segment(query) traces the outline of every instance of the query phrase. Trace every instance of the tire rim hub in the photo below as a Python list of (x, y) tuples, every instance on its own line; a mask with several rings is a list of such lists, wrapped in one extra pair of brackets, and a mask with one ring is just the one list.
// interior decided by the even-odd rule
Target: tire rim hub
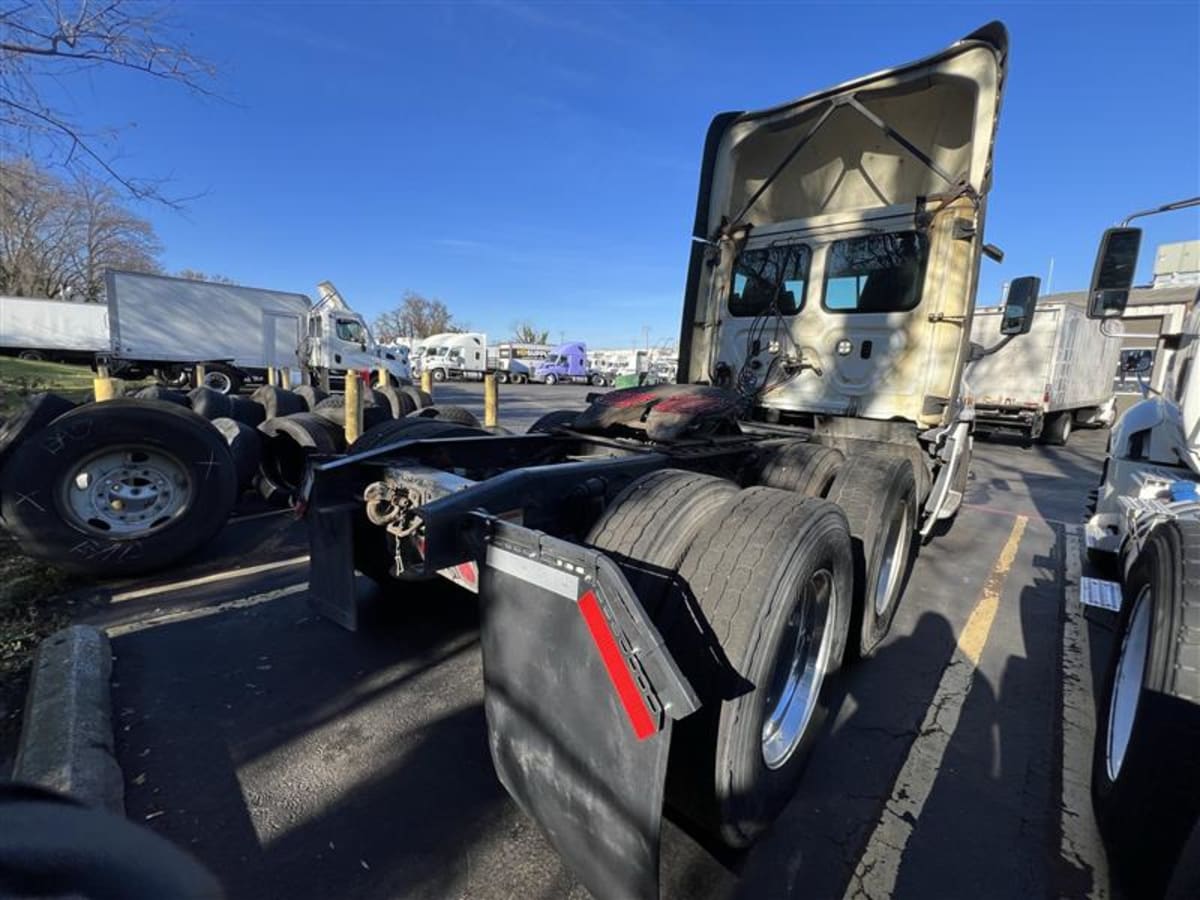
[(1115, 781), (1119, 774), (1131, 739), (1139, 703), (1150, 642), (1151, 606), (1151, 590), (1148, 584), (1138, 593), (1127, 630), (1121, 642), (1108, 714), (1106, 761), (1107, 774), (1110, 781)]
[(838, 601), (832, 572), (822, 569), (813, 573), (797, 599), (784, 630), (766, 698), (761, 740), (763, 759), (769, 769), (779, 769), (791, 759), (802, 740), (817, 704), (828, 663), (833, 631), (826, 627), (832, 605)]
[(884, 555), (875, 584), (874, 605), (877, 616), (882, 615), (892, 604), (899, 587), (900, 578), (905, 568), (904, 563), (911, 547), (912, 531), (909, 505), (905, 502), (894, 516), (888, 526)]
[(187, 506), (190, 493), (190, 479), (184, 466), (175, 457), (155, 448), (126, 448), (102, 450), (78, 464), (69, 478), (64, 481), (62, 507), (73, 524), (87, 531), (109, 537), (142, 537), (168, 524)]

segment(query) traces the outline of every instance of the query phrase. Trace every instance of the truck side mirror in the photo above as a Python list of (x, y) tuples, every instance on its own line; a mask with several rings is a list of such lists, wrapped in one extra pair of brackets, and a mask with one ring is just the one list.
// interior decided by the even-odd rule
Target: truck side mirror
[(1001, 334), (1006, 336), (1027, 334), (1032, 327), (1034, 315), (1040, 289), (1040, 278), (1035, 276), (1023, 276), (1013, 280), (1010, 284), (1001, 321)]
[(1095, 319), (1119, 317), (1126, 307), (1135, 272), (1142, 232), (1139, 228), (1119, 227), (1105, 230), (1095, 263), (1088, 295), (1088, 317)]

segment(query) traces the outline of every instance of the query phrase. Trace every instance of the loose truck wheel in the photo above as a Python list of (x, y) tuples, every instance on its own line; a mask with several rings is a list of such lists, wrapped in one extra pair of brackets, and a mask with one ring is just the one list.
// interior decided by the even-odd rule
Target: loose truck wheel
[(538, 419), (528, 428), (526, 433), (550, 433), (561, 427), (570, 427), (578, 416), (580, 412), (573, 410), (557, 410), (545, 414)]
[(868, 656), (886, 635), (895, 616), (912, 559), (917, 521), (916, 486), (912, 465), (907, 459), (882, 455), (855, 456), (846, 461), (828, 492), (828, 498), (840, 507), (848, 520), (853, 541), (855, 580), (850, 649), (855, 655)]
[(795, 492), (803, 496), (820, 497), (826, 496), (844, 462), (844, 455), (836, 449), (806, 442), (792, 442), (768, 449), (757, 476), (757, 482), (767, 486)]
[(188, 395), (192, 411), (209, 420), (224, 417), (230, 417), (232, 410), (232, 404), (229, 397), (225, 394), (208, 387), (203, 386), (192, 389)]
[(5, 421), (0, 426), (0, 466), (3, 466), (5, 459), (23, 443), (36, 435), (60, 416), (75, 408), (75, 404), (66, 398), (54, 393), (38, 393), (27, 398), (19, 411)]
[(347, 453), (358, 453), (401, 440), (412, 438), (465, 437), (487, 434), (482, 429), (452, 422), (422, 419), (411, 416), (400, 420), (388, 420), (369, 429), (347, 449)]
[(479, 420), (469, 411), (462, 407), (451, 405), (433, 405), (411, 413), (412, 417), (438, 420), (476, 427), (480, 425)]
[(1070, 411), (1056, 413), (1046, 423), (1040, 436), (1040, 441), (1045, 444), (1057, 446), (1066, 445), (1072, 432), (1073, 416)]
[[(334, 425), (344, 428), (345, 416), (345, 398), (343, 394), (336, 394), (323, 399), (313, 408), (312, 412)], [(364, 430), (370, 429), (392, 419), (389, 407), (372, 404), (364, 404), (363, 411), (363, 426)]]
[(258, 429), (265, 437), (260, 468), (264, 476), (271, 482), (293, 491), (299, 488), (306, 472), (308, 457), (314, 454), (332, 455), (341, 452), (344, 446), (343, 431), (338, 426), (314, 413), (302, 412), (265, 421)]
[(270, 385), (262, 385), (253, 392), (251, 399), (263, 406), (265, 416), (267, 420), (306, 411), (305, 400), (293, 392)]
[(25, 552), (68, 572), (109, 577), (130, 575), (162, 568), (198, 549), (224, 525), (236, 498), (237, 478), (230, 452), (218, 431), (192, 411), (162, 401), (119, 399), (77, 408), (59, 417), (33, 440), (26, 441), (5, 465), (0, 482), (0, 505), (7, 526)]
[[(677, 723), (673, 742), (671, 798), (689, 817), (733, 847), (747, 847), (790, 799), (829, 710), (848, 632), (853, 572), (849, 530), (844, 515), (833, 503), (761, 486), (741, 491), (708, 516), (679, 565), (679, 578), (691, 595), (715, 641), (703, 669), (690, 664), (685, 671), (704, 704), (697, 713)], [(690, 663), (705, 656), (682, 654)]]
[(311, 385), (300, 385), (291, 391), (297, 396), (301, 398), (304, 402), (308, 411), (312, 411), (320, 402), (330, 396), (327, 392), (318, 387)]
[(256, 427), (266, 420), (266, 413), (263, 405), (249, 398), (232, 395), (229, 399), (231, 406), (231, 413), (229, 417), (252, 427)]
[(378, 393), (383, 397), (393, 419), (400, 419), (417, 410), (417, 405), (409, 394), (398, 387), (386, 386), (378, 389)]
[(230, 418), (217, 418), (210, 423), (222, 436), (229, 448), (237, 474), (239, 488), (244, 489), (251, 484), (260, 467), (262, 454), (262, 435), (256, 428)]
[(151, 385), (137, 390), (132, 396), (138, 399), (153, 399), (172, 403), (186, 407), (190, 407), (191, 401), (187, 393), (157, 385)]
[(412, 385), (405, 385), (400, 388), (401, 391), (409, 396), (417, 409), (424, 408), (433, 405), (433, 399), (430, 394)]
[(1162, 523), (1149, 535), (1126, 580), (1122, 608), (1118, 622), (1119, 641), (1111, 659), (1100, 698), (1093, 762), (1093, 805), (1115, 870), (1131, 896), (1161, 896), (1180, 850), (1200, 814), (1200, 769), (1196, 764), (1196, 749), (1200, 744), (1200, 600), (1200, 523), (1177, 520)]

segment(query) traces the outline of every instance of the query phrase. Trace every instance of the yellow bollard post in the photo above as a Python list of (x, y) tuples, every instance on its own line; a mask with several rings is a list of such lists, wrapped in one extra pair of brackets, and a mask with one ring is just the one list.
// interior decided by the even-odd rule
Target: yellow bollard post
[(291, 373), (290, 369), (285, 368), (279, 370), (279, 387), (284, 390), (290, 390), (292, 386)]
[(344, 398), (344, 413), (345, 417), (344, 428), (345, 439), (348, 446), (358, 439), (363, 429), (363, 394), (360, 388), (358, 373), (351, 370), (346, 372)]
[(276, 371), (274, 366), (268, 366), (267, 369), (266, 384), (269, 386), (275, 386), (277, 382), (276, 375)]
[(201, 363), (194, 366), (194, 378), (196, 386), (200, 387), (205, 385), (205, 366)]
[(100, 402), (116, 398), (116, 379), (110, 377), (108, 367), (102, 364), (96, 367), (96, 375), (93, 380), (93, 388), (95, 401)]
[(380, 388), (392, 385), (390, 373), (386, 366), (381, 365), (377, 367), (376, 374), (376, 386)]
[(423, 371), (420, 376), (420, 389), (424, 391), (432, 396), (433, 390), (432, 371)]
[(484, 379), (484, 427), (493, 428), (498, 425), (498, 379), (494, 373), (488, 373)]

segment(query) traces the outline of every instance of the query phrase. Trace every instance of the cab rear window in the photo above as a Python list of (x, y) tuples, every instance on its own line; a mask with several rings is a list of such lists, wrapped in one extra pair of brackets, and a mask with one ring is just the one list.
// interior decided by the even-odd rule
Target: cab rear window
[(928, 240), (924, 233), (913, 231), (870, 235), (837, 241), (831, 245), (826, 259), (823, 307), (832, 312), (888, 313), (911, 310), (920, 303), (928, 250)]
[(806, 245), (794, 244), (744, 250), (736, 263), (729, 305), (730, 315), (737, 317), (753, 317), (765, 314), (776, 308), (781, 315), (795, 315), (803, 306), (808, 278), (811, 252)]

